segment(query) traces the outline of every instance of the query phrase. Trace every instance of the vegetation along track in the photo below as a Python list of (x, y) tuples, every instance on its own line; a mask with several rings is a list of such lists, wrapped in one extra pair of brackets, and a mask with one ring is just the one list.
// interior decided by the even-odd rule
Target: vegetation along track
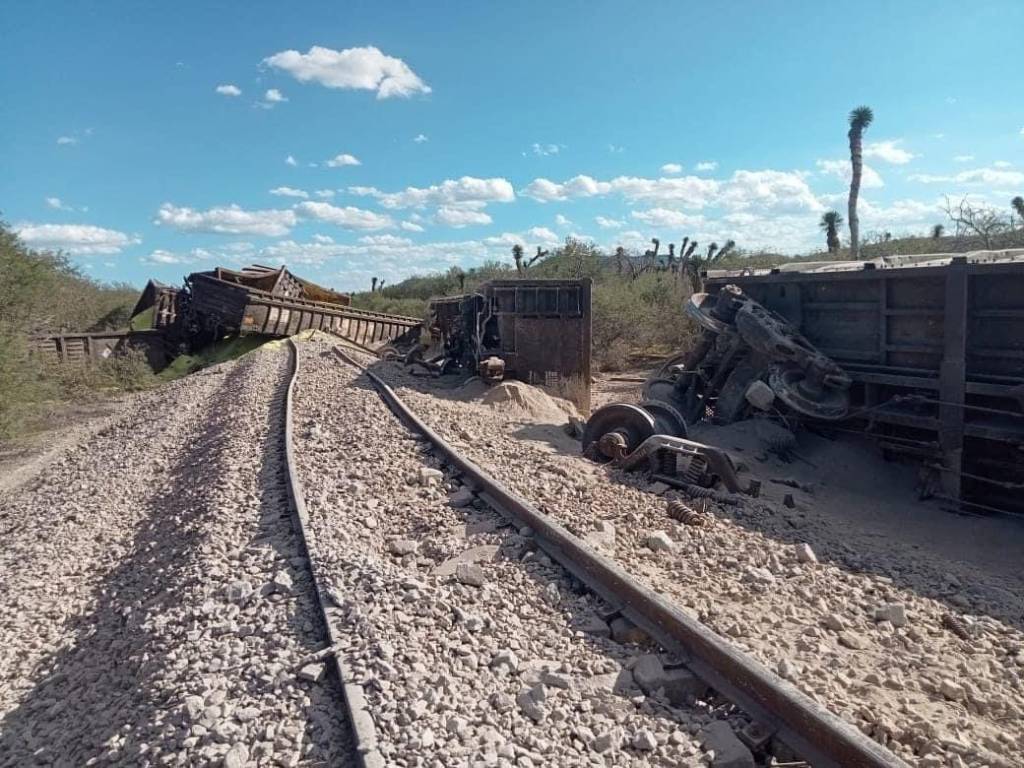
[(591, 548), (522, 498), (518, 497), (458, 453), (447, 442), (421, 421), (378, 376), (356, 361), (352, 355), (336, 348), (337, 357), (361, 370), (401, 421), (427, 440), (439, 459), (459, 472), (463, 481), (491, 506), (515, 524), (529, 529), (542, 549), (614, 609), (653, 638), (663, 648), (685, 662), (688, 668), (720, 693), (733, 701), (765, 728), (815, 766), (904, 766), (900, 759), (828, 711), (750, 657), (739, 652), (729, 644)]

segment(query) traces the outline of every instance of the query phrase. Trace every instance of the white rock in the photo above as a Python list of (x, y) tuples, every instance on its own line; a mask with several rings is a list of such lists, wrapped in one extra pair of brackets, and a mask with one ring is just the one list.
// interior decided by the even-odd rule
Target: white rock
[(640, 751), (651, 751), (657, 748), (658, 744), (657, 740), (653, 733), (645, 728), (635, 733), (632, 742), (633, 747)]
[(282, 571), (275, 572), (271, 585), (275, 591), (285, 593), (290, 593), (293, 586), (293, 580), (290, 574), (286, 571)]
[(905, 606), (901, 604), (889, 603), (880, 606), (876, 608), (874, 617), (876, 622), (887, 621), (896, 627), (902, 627), (907, 625), (908, 621), (906, 613)]
[(485, 583), (486, 579), (483, 569), (478, 565), (474, 563), (466, 563), (464, 562), (457, 565), (455, 571), (455, 577), (458, 582), (467, 586), (482, 587)]
[(425, 467), (421, 467), (418, 471), (418, 478), (420, 485), (425, 486), (436, 485), (440, 485), (443, 480), (444, 476), (443, 472), (437, 469)]
[(809, 544), (805, 543), (802, 543), (796, 546), (796, 557), (799, 562), (808, 563), (817, 563), (818, 561), (817, 556)]
[(315, 664), (308, 664), (301, 668), (298, 674), (298, 679), (315, 683), (320, 680), (324, 673), (324, 668), (323, 664), (313, 663)]
[(516, 702), (519, 707), (521, 712), (535, 722), (538, 723), (542, 722), (547, 716), (547, 711), (543, 704), (537, 701), (530, 690), (524, 690), (517, 695)]
[(498, 669), (505, 668), (508, 672), (513, 673), (518, 670), (520, 663), (516, 654), (509, 649), (504, 649), (497, 652), (492, 659), (490, 665), (492, 669)]
[(420, 543), (412, 539), (400, 538), (398, 539), (392, 539), (389, 543), (389, 551), (393, 554), (399, 556), (404, 556), (415, 553)]
[(665, 531), (654, 531), (647, 534), (645, 538), (645, 545), (650, 549), (654, 551), (671, 551), (675, 548), (675, 544)]

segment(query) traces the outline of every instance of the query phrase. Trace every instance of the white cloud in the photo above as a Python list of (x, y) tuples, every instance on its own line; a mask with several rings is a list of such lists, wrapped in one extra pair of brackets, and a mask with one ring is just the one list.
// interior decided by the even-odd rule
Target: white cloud
[(293, 210), (245, 210), (237, 205), (232, 205), (201, 211), (166, 203), (159, 208), (155, 223), (172, 227), (181, 231), (223, 234), (249, 234), (275, 237), (288, 234), (298, 221)]
[(1013, 167), (1011, 162), (1005, 161), (999, 160), (1001, 161), (996, 161), (992, 163), (992, 167), (1000, 169), (1010, 168)]
[(304, 202), (297, 205), (295, 209), (302, 216), (330, 223), (346, 229), (359, 230), (375, 230), (389, 228), (394, 226), (393, 220), (388, 216), (350, 206), (341, 207), (321, 202)]
[(695, 170), (699, 172), (708, 172), (713, 171), (717, 169), (718, 165), (717, 161), (701, 161), (696, 164)]
[[(232, 97), (240, 96), (242, 92), (238, 87), (232, 84), (222, 84), (215, 87), (215, 92), (221, 95)], [(161, 253), (167, 253), (163, 251), (154, 251), (154, 253), (160, 252)]]
[(951, 183), (973, 185), (986, 185), (996, 187), (1004, 186), (1009, 187), (1024, 185), (1024, 172), (991, 167), (993, 168), (981, 168), (964, 171), (951, 175), (915, 174), (908, 176), (909, 180), (928, 184), (937, 183)]
[(537, 178), (521, 190), (521, 194), (534, 199), (540, 202), (559, 201), (568, 199), (563, 186), (544, 178)]
[(297, 162), (293, 155), (287, 155), (285, 159), (285, 163), (290, 166), (297, 166)]
[(55, 210), (68, 211), (73, 211), (74, 208), (65, 204), (59, 197), (47, 197), (45, 199), (47, 206)]
[(601, 229), (618, 229), (624, 226), (624, 222), (623, 221), (605, 217), (600, 215), (595, 217), (595, 221)]
[(544, 227), (534, 227), (526, 231), (527, 233), (533, 239), (539, 240), (543, 243), (556, 243), (560, 242), (559, 236), (554, 232), (548, 228)]
[(588, 176), (576, 176), (561, 184), (542, 178), (533, 180), (521, 193), (541, 202), (557, 201), (617, 193), (629, 200), (699, 209), (707, 206), (720, 205), (733, 209), (754, 205), (771, 208), (777, 211), (794, 210), (821, 210), (821, 204), (815, 197), (801, 173), (770, 170), (753, 171), (736, 171), (730, 178), (721, 181), (693, 176), (654, 179), (635, 177), (617, 177), (609, 181), (600, 181)]
[(56, 143), (59, 145), (74, 145), (79, 143), (79, 139), (75, 137), (65, 136), (61, 136), (57, 138)]
[(652, 227), (667, 228), (689, 228), (703, 224), (705, 218), (700, 215), (690, 215), (663, 208), (655, 208), (645, 211), (635, 211), (631, 212), (631, 217)]
[(353, 194), (377, 198), (384, 207), (392, 209), (403, 208), (421, 208), (428, 205), (485, 205), (492, 202), (510, 202), (516, 198), (512, 185), (505, 178), (491, 178), (485, 179), (465, 176), (455, 180), (446, 180), (438, 184), (424, 188), (408, 187), (400, 192), (386, 193), (372, 187), (349, 187), (348, 191)]
[(341, 153), (326, 161), (326, 165), (332, 168), (350, 166), (358, 166), (362, 163), (354, 156), (347, 153)]
[[(852, 169), (849, 160), (818, 160), (816, 164), (822, 174), (836, 177), (848, 184), (852, 177)], [(880, 175), (869, 165), (863, 163), (862, 172), (861, 187), (865, 189), (884, 187), (884, 182)]]
[(264, 100), (269, 103), (279, 103), (286, 102), (287, 98), (282, 94), (280, 90), (272, 88), (265, 91)]
[(379, 100), (394, 97), (406, 97), (419, 93), (428, 94), (432, 91), (411, 68), (401, 59), (385, 55), (375, 47), (351, 48), (339, 51), (319, 46), (312, 46), (305, 55), (294, 50), (282, 51), (264, 59), (265, 64), (289, 73), (300, 82), (316, 82), (328, 88), (374, 90)]
[(898, 226), (924, 228), (936, 223), (936, 218), (945, 215), (936, 201), (928, 203), (912, 199), (903, 199), (895, 201), (887, 205), (876, 205), (868, 199), (861, 199), (858, 209), (863, 226), (889, 229)]
[(334, 243), (334, 239), (328, 235), (318, 234), (312, 235), (312, 240), (317, 243), (322, 244), (327, 244)]
[(557, 214), (555, 217), (555, 222), (557, 226), (562, 227), (566, 227), (571, 226), (572, 222), (568, 218), (562, 214)]
[(547, 156), (559, 153), (561, 146), (557, 144), (547, 144), (533, 143), (531, 148), (534, 155), (541, 156)]
[(900, 140), (887, 140), (867, 144), (864, 148), (863, 153), (865, 157), (878, 159), (892, 164), (901, 165), (906, 164), (918, 156), (899, 147)]
[(613, 144), (612, 142), (607, 145), (609, 153), (616, 154), (621, 154), (626, 149), (622, 146)]
[(162, 249), (156, 249), (148, 255), (139, 259), (144, 263), (164, 265), (187, 264), (193, 263), (199, 259), (195, 256), (191, 254), (183, 254), (169, 251)]
[(484, 225), (492, 223), (493, 219), (486, 213), (472, 207), (458, 206), (442, 206), (437, 211), (435, 218), (437, 222), (446, 225), (456, 228), (460, 228), (470, 225)]
[(368, 245), (385, 246), (406, 246), (412, 244), (412, 240), (398, 236), (389, 234), (382, 235), (369, 235), (358, 238), (358, 242)]
[(662, 173), (667, 174), (678, 174), (682, 173), (683, 169), (683, 165), (676, 163), (667, 163), (662, 165), (660, 169)]
[(959, 163), (972, 162), (976, 157), (972, 155), (958, 155), (953, 157), (953, 161)]
[(72, 254), (112, 254), (121, 252), (124, 248), (142, 242), (139, 238), (119, 231), (91, 225), (65, 224), (22, 224), (15, 227), (15, 231), (23, 242), (30, 247), (38, 249), (62, 250)]
[(306, 191), (286, 186), (281, 186), (276, 188), (269, 190), (269, 194), (277, 196), (293, 197), (306, 199), (310, 196)]
[(425, 231), (423, 226), (417, 223), (410, 221), (402, 221), (399, 226), (402, 230), (412, 232), (421, 232)]
[(421, 133), (414, 137), (413, 142), (416, 143), (424, 143), (430, 140), (428, 138), (425, 134)]
[(319, 197), (323, 199), (329, 199), (334, 197), (335, 193), (334, 189), (321, 189), (314, 192)]

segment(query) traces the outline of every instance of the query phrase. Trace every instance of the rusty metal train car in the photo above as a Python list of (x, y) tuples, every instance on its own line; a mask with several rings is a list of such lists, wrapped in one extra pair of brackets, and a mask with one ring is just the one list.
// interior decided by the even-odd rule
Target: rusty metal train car
[(714, 294), (730, 283), (794, 324), (810, 342), (836, 361), (853, 380), (851, 427), (874, 436), (889, 455), (915, 458), (938, 482), (937, 495), (980, 508), (1024, 512), (1024, 250), (882, 258), (874, 261), (786, 265), (780, 269), (733, 273), (712, 271), (707, 274), (707, 290)]
[(584, 413), (589, 411), (591, 368), (592, 305), (590, 280), (519, 279), (515, 280), (495, 280), (482, 284), (474, 293), (433, 299), (430, 304), (427, 326), (443, 356), (470, 370), (489, 360), (500, 360), (503, 373), (527, 382), (556, 388), (575, 401)]
[(189, 274), (186, 283), (189, 297), (187, 315), (193, 333), (215, 336), (231, 333), (285, 336), (311, 329), (330, 331), (371, 349), (389, 343), (415, 342), (422, 319), (351, 308), (349, 297), (295, 277), (284, 268), (251, 267), (240, 272), (219, 269)]
[(276, 268), (254, 265), (237, 271), (223, 268), (189, 274), (182, 289), (149, 280), (133, 309), (130, 330), (47, 336), (30, 340), (35, 353), (56, 363), (81, 364), (97, 362), (131, 347), (142, 350), (157, 371), (182, 351), (195, 350), (226, 335), (251, 334), (281, 337), (312, 329), (331, 332), (373, 352), (387, 345), (412, 345), (419, 339), (422, 319), (352, 308), (350, 297), (294, 275), (283, 266)]

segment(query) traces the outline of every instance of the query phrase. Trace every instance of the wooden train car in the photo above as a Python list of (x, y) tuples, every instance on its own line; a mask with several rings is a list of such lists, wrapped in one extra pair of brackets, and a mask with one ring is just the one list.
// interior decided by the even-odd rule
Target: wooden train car
[(151, 279), (147, 283), (131, 313), (131, 330), (157, 329), (168, 328), (174, 326), (180, 313), (180, 303), (181, 293), (180, 289)]
[[(391, 343), (412, 343), (417, 339), (422, 321), (417, 318), (373, 312), (350, 307), (348, 297), (294, 277), (283, 268), (278, 270), (262, 272), (217, 270), (190, 274), (187, 280), (189, 292), (188, 317), (191, 333), (214, 337), (231, 333), (288, 336), (310, 329), (330, 331), (372, 349)], [(333, 299), (329, 301), (308, 298), (310, 295)]]
[(62, 334), (32, 338), (29, 343), (34, 355), (51, 364), (75, 364), (82, 365), (99, 362), (131, 349), (142, 351), (153, 370), (159, 370), (166, 366), (170, 359), (163, 332), (159, 331), (126, 331)]
[(982, 506), (1024, 512), (1024, 338), (1024, 254), (1024, 250), (882, 258), (874, 261), (787, 265), (781, 269), (740, 273), (708, 272), (707, 290), (713, 293), (730, 283), (788, 319), (816, 346), (842, 366), (852, 378), (856, 428), (874, 434), (888, 453), (912, 456), (939, 475), (942, 495)]

